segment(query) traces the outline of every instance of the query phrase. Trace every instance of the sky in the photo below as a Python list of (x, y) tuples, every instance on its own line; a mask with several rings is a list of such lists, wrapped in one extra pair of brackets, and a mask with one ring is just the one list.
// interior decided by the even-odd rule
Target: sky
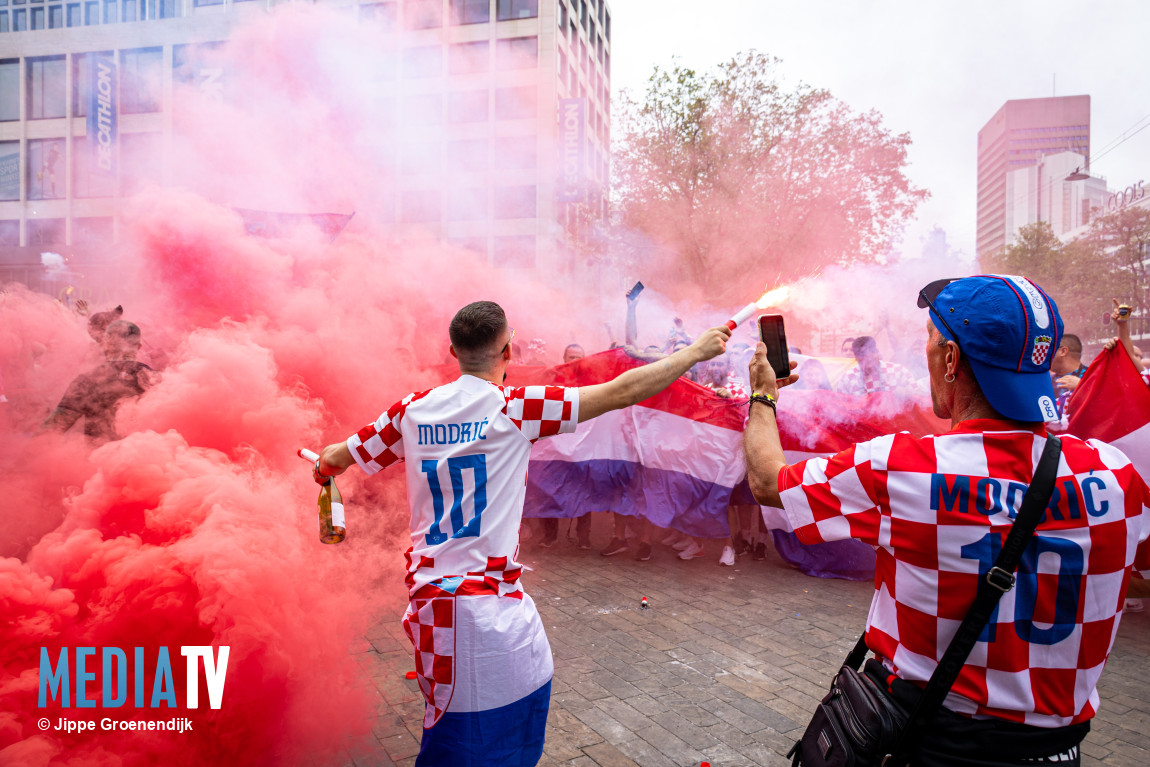
[[(668, 65), (674, 56), (698, 71), (709, 69), (742, 51), (755, 49), (782, 59), (780, 72), (787, 81), (826, 89), (858, 112), (877, 110), (891, 132), (911, 134), (907, 173), (914, 183), (932, 193), (904, 234), (903, 257), (920, 256), (923, 238), (937, 225), (946, 231), (950, 248), (970, 260), (975, 254), (977, 133), (1007, 100), (1090, 94), (1092, 171), (1117, 191), (1150, 175), (1150, 3), (1133, 0), (1083, 3), (1064, 0), (967, 0), (963, 2), (894, 0), (713, 0), (704, 3), (679, 0), (613, 0), (612, 89), (641, 93), (654, 65)], [(1129, 138), (1111, 150), (1106, 148), (1129, 134)]]

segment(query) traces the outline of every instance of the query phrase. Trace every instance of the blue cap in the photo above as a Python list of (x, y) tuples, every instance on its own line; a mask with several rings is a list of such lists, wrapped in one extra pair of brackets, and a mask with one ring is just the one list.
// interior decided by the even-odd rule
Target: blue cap
[(932, 320), (941, 334), (957, 344), (970, 363), (981, 390), (994, 409), (1009, 419), (1026, 422), (1058, 421), (1050, 370), (1051, 360), (1061, 341), (1064, 325), (1053, 300), (1038, 286), (1026, 278), (1018, 276), (981, 275), (956, 280), (946, 285), (933, 300)]

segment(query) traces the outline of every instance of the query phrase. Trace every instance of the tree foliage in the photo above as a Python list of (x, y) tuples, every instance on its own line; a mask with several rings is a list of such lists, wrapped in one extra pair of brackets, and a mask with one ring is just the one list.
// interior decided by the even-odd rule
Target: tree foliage
[(623, 224), (645, 233), (663, 246), (664, 264), (644, 264), (649, 269), (666, 267), (678, 281), (698, 286), (713, 301), (747, 296), (748, 278), (756, 283), (802, 277), (826, 265), (883, 260), (903, 223), (928, 193), (914, 187), (904, 173), (909, 136), (891, 134), (877, 112), (858, 114), (826, 92), (802, 84), (787, 90), (775, 76), (778, 59), (751, 51), (735, 58), (710, 73), (700, 73), (677, 64), (653, 71), (641, 102), (625, 95), (617, 119), (622, 137), (614, 151), (614, 186)]
[(1150, 252), (1150, 210), (1127, 209), (1095, 219), (1087, 235), (1066, 243), (1061, 242), (1048, 223), (1041, 221), (1022, 228), (1011, 245), (996, 254), (982, 258), (982, 269), (991, 273), (1022, 274), (1036, 282), (1053, 297), (1068, 331), (1091, 341), (1107, 335), (1100, 320), (1113, 306), (1112, 299), (1130, 303), (1146, 312), (1148, 297), (1148, 269), (1142, 254)]

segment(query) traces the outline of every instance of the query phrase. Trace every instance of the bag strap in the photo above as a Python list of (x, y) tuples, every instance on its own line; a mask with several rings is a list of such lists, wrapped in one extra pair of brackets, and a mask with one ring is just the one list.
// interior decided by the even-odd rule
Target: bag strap
[(891, 752), (882, 762), (883, 767), (906, 764), (904, 754), (911, 751), (920, 733), (940, 707), (1003, 594), (1013, 588), (1015, 570), (1052, 496), (1061, 452), (1061, 441), (1049, 435), (1031, 482), (1023, 498), (1020, 510), (993, 566), (980, 583), (975, 599), (921, 695)]

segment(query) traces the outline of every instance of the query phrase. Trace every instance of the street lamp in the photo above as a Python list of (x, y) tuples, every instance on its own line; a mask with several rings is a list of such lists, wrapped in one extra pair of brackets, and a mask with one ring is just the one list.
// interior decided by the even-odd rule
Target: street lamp
[(1082, 171), (1080, 165), (1070, 174), (1066, 176), (1065, 181), (1079, 181), (1091, 178), (1090, 174)]

